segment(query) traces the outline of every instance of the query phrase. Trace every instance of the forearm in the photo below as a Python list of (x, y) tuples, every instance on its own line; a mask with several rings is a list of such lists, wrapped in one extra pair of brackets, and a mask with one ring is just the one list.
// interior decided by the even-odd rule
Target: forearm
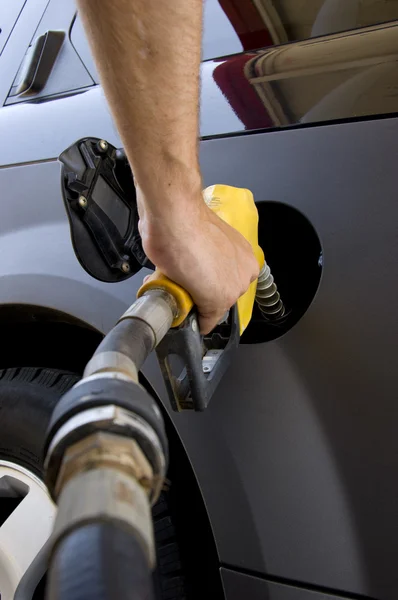
[(201, 43), (202, 0), (76, 0), (79, 8), (100, 75), (101, 81), (136, 180), (145, 197), (145, 210), (157, 216), (173, 207), (183, 197), (198, 198), (201, 184), (197, 152), (199, 89), (199, 71)]

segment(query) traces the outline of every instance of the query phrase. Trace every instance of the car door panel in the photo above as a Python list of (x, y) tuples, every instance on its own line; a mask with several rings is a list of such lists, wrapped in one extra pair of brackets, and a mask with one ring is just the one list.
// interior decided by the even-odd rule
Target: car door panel
[[(279, 340), (258, 346), (241, 346), (239, 355), (212, 402), (208, 415), (231, 451), (249, 503), (263, 551), (263, 568), (270, 574), (382, 598), (394, 598), (397, 584), (393, 563), (398, 550), (397, 539), (390, 531), (398, 523), (396, 480), (390, 476), (398, 467), (398, 441), (394, 431), (398, 416), (396, 399), (398, 336), (396, 261), (398, 246), (394, 160), (398, 150), (398, 120), (385, 120), (332, 126), (204, 142), (201, 155), (206, 184), (216, 179), (252, 189), (257, 200), (281, 201), (301, 210), (315, 227), (322, 242), (324, 257), (322, 280), (313, 304), (299, 323)], [(238, 564), (234, 552), (247, 559), (248, 554), (240, 548), (238, 531), (233, 544), (231, 528), (223, 524), (224, 544), (220, 552), (228, 564)], [(370, 277), (375, 293), (365, 293)]]

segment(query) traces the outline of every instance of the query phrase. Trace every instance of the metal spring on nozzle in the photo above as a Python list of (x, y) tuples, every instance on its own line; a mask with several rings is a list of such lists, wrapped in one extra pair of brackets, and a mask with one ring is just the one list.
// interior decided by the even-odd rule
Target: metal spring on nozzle
[(274, 321), (281, 318), (285, 315), (285, 307), (281, 299), (269, 267), (265, 261), (258, 278), (255, 299), (263, 315), (266, 319)]

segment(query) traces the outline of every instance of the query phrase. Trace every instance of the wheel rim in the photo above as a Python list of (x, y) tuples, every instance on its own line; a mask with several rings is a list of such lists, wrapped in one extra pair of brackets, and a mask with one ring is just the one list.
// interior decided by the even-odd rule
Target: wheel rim
[(12, 600), (16, 589), (21, 578), (51, 534), (56, 509), (43, 482), (31, 472), (15, 463), (0, 460), (0, 504), (9, 502), (11, 498), (17, 498), (19, 503), (16, 507), (0, 526), (0, 592), (2, 600)]

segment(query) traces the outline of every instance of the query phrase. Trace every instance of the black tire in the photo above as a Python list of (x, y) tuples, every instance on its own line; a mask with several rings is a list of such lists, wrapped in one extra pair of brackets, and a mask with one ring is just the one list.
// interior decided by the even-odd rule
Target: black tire
[[(79, 380), (78, 375), (53, 369), (23, 367), (0, 370), (0, 459), (17, 463), (30, 470), (41, 478), (43, 474), (43, 444), (45, 434), (53, 408), (61, 396)], [(155, 576), (155, 584), (158, 600), (187, 600), (186, 585), (179, 549), (172, 508), (169, 501), (169, 494), (164, 491), (153, 510), (155, 535), (158, 559), (158, 567)]]

